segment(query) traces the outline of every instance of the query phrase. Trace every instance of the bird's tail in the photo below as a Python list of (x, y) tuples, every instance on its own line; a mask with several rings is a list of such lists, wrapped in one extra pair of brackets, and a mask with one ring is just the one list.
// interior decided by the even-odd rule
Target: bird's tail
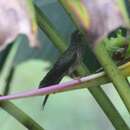
[(42, 107), (43, 107), (44, 110), (46, 104), (49, 97), (49, 95), (46, 95), (43, 101)]

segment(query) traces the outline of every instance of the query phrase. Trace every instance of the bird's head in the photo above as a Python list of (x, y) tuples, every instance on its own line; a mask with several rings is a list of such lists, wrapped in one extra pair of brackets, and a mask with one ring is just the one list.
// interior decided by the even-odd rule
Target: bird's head
[(77, 30), (73, 32), (71, 36), (71, 41), (74, 42), (81, 42), (83, 38), (83, 34), (80, 34), (82, 33), (78, 30)]

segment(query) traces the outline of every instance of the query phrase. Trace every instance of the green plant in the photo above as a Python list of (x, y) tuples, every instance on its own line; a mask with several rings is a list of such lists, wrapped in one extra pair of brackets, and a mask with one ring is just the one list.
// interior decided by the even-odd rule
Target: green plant
[[(107, 81), (111, 81), (114, 85), (117, 90), (118, 90), (119, 94), (123, 100), (129, 112), (130, 106), (129, 94), (130, 88), (129, 90), (129, 85), (126, 80), (126, 75), (127, 77), (129, 73), (127, 67), (125, 66), (126, 73), (125, 78), (115, 64), (115, 63), (116, 62), (111, 60), (110, 56), (114, 55), (120, 49), (125, 49), (125, 51), (122, 51), (124, 57), (123, 57), (125, 62), (129, 57), (129, 37), (127, 38), (121, 34), (119, 33), (117, 29), (116, 35), (118, 36), (115, 38), (108, 38), (107, 36), (110, 32), (111, 31), (107, 30), (106, 29), (107, 35), (104, 36), (102, 33), (95, 41), (95, 37), (87, 35), (88, 41), (94, 42), (93, 43), (93, 45), (90, 45), (92, 49), (96, 56), (92, 60), (97, 60), (98, 59), (104, 69), (104, 70), (108, 76), (109, 77), (97, 77), (97, 80), (94, 78), (91, 83), (87, 86), (87, 81), (84, 85), (83, 88), (87, 87), (89, 86), (89, 90), (100, 106), (113, 125), (117, 130), (128, 130), (129, 128), (120, 114), (108, 97), (99, 85), (102, 85), (102, 83), (106, 83)], [(38, 25), (41, 29), (44, 33), (45, 32), (48, 37), (59, 51), (59, 52), (63, 53), (66, 48), (67, 44), (66, 45), (67, 41), (64, 40), (64, 39), (55, 28), (55, 26), (50, 22), (45, 14), (34, 4)], [(71, 18), (76, 24), (80, 30), (84, 35), (85, 33), (83, 32), (87, 30), (90, 34), (91, 33), (91, 26), (83, 25), (85, 24), (84, 19), (82, 16), (82, 2), (78, 1), (79, 2), (75, 5), (73, 0), (70, 1), (60, 0), (59, 1), (67, 12)], [(19, 121), (26, 127), (29, 129), (38, 129), (42, 129), (40, 126), (29, 117), (25, 115), (25, 118), (24, 116), (20, 118), (20, 111), (22, 111), (18, 109), (13, 105), (8, 102), (4, 101), (3, 103), (2, 100), (0, 104), (3, 109), (4, 109), (11, 114)], [(77, 71), (78, 75), (82, 76), (87, 75), (89, 74), (91, 77), (91, 72), (88, 70), (92, 68), (88, 68), (86, 63), (82, 63), (76, 71)], [(81, 17), (75, 17), (76, 11), (79, 11), (81, 14)], [(124, 9), (124, 3), (120, 3), (118, 4), (123, 6), (121, 7), (117, 7), (120, 9)], [(46, 91), (43, 89), (44, 94), (51, 93), (55, 91), (57, 91), (55, 90), (50, 92)], [(123, 10), (124, 12), (122, 13), (125, 17), (126, 21), (128, 21), (128, 17), (126, 17), (125, 11)], [(85, 57), (91, 63), (92, 58), (91, 60), (86, 54)], [(40, 95), (43, 91), (35, 89), (34, 92), (38, 91)], [(93, 13), (98, 6), (98, 5), (96, 5), (92, 10)], [(80, 28), (79, 23), (82, 22), (83, 28)], [(112, 1), (108, 4), (114, 4)], [(105, 19), (102, 19), (104, 20), (100, 21), (104, 23)], [(127, 45), (126, 49), (123, 45)], [(102, 25), (98, 25), (101, 27), (102, 29)], [(80, 85), (80, 82), (78, 82), (78, 85)], [(73, 6), (68, 6), (69, 4)], [(76, 87), (77, 89), (81, 87)], [(88, 17), (88, 21), (89, 23), (89, 19)], [(113, 27), (115, 30), (115, 25), (114, 27)], [(17, 115), (15, 111), (17, 111)], [(102, 11), (104, 11), (103, 8)], [(80, 16), (79, 13), (78, 16)], [(90, 13), (92, 12), (87, 12)], [(111, 21), (111, 16), (110, 19)], [(84, 27), (89, 27), (87, 28)], [(99, 32), (94, 32), (97, 33)], [(13, 67), (15, 66), (14, 64)], [(73, 88), (74, 90), (74, 85)], [(57, 90), (58, 91), (59, 87)], [(31, 123), (31, 128), (30, 126)], [(81, 12), (80, 11), (81, 8)]]

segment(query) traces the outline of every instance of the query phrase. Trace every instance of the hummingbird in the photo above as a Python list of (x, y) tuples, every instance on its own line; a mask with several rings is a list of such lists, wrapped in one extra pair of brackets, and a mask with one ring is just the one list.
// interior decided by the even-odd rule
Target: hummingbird
[[(81, 63), (82, 59), (83, 52), (84, 48), (84, 44), (83, 43), (85, 42), (82, 42), (83, 38), (83, 36), (80, 31), (76, 30), (77, 31), (74, 31), (71, 35), (70, 45), (69, 46), (65, 51), (57, 60), (52, 68), (40, 82), (39, 87), (40, 88), (44, 88), (44, 87), (56, 84), (58, 84), (62, 79), (65, 75), (71, 75), (71, 73), (74, 77), (73, 73), (77, 66)], [(43, 110), (45, 106), (45, 105), (47, 102), (49, 95), (46, 95), (45, 97), (42, 106), (43, 104)]]

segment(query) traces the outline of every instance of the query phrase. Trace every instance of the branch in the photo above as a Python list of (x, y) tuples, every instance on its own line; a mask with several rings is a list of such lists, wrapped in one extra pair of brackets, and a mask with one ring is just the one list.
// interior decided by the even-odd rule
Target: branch
[[(90, 76), (85, 77), (78, 79), (72, 80), (64, 83), (48, 86), (45, 87), (40, 89), (33, 89), (28, 91), (22, 92), (21, 92), (7, 96), (2, 96), (0, 97), (0, 101), (14, 99), (24, 98), (26, 97), (37, 96), (46, 95), (48, 94), (61, 92), (73, 90), (75, 89), (88, 88), (95, 86), (97, 86), (108, 83), (109, 81), (110, 83), (110, 80), (106, 75), (104, 72), (100, 72), (100, 73), (90, 75)], [(130, 75), (130, 62), (127, 63), (119, 67), (121, 70), (122, 74), (126, 77)]]
[(29, 116), (27, 114), (17, 107), (12, 103), (8, 101), (2, 101), (4, 102), (0, 102), (0, 107), (2, 108), (11, 115), (23, 125), (28, 129), (31, 130), (44, 130), (42, 127)]

